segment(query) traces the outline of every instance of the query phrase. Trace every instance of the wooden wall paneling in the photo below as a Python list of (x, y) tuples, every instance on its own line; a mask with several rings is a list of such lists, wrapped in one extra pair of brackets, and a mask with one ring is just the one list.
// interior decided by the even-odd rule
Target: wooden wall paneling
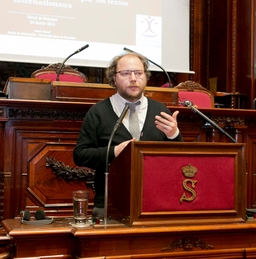
[[(255, 95), (254, 84), (254, 58), (254, 34), (254, 2), (249, 1), (235, 0), (224, 1), (218, 0), (209, 0), (202, 3), (193, 0), (191, 10), (191, 54), (192, 60), (191, 64), (196, 72), (193, 78), (196, 81), (200, 81), (202, 85), (209, 89), (209, 78), (217, 77), (217, 90), (223, 92), (239, 92), (247, 96), (246, 104), (246, 108), (251, 108), (251, 103)], [(201, 17), (202, 21), (198, 21), (195, 17)], [(200, 39), (196, 42), (197, 38), (200, 34)], [(197, 33), (200, 28), (202, 33)]]
[(189, 79), (198, 82), (208, 89), (209, 89), (209, 78), (214, 77), (218, 77), (218, 83), (219, 91), (226, 91), (226, 80), (227, 58), (227, 2), (219, 0), (210, 0), (206, 1), (202, 0), (191, 0), (190, 3), (190, 67), (192, 71), (195, 71), (195, 74), (186, 75), (182, 74), (177, 74), (177, 81), (181, 82)]
[(201, 119), (200, 117), (195, 118), (192, 112), (186, 108), (179, 108), (184, 112), (180, 112), (177, 119), (178, 120), (179, 128), (185, 141), (189, 142), (206, 141), (206, 132), (202, 130), (204, 123)]
[[(86, 180), (82, 178), (80, 180), (75, 172), (76, 167), (73, 161), (73, 150), (75, 146), (75, 143), (52, 143), (47, 143), (41, 148), (35, 151), (29, 156), (28, 163), (28, 170), (29, 174), (28, 179), (28, 184), (26, 192), (28, 197), (36, 204), (43, 207), (47, 213), (47, 209), (52, 215), (60, 216), (62, 215), (66, 216), (68, 215), (72, 217), (73, 215), (72, 191), (80, 189), (86, 189), (90, 191), (89, 209), (91, 210), (93, 199), (93, 189), (86, 185)], [(46, 164), (52, 164), (47, 162), (47, 156), (50, 160), (54, 160), (53, 166), (46, 166)]]
[(209, 89), (209, 84), (208, 80), (209, 76), (209, 31), (210, 33), (209, 26), (209, 21), (210, 15), (209, 10), (209, 1), (199, 0), (194, 0), (193, 9), (191, 5), (191, 17), (194, 17), (191, 20), (191, 35), (190, 33), (191, 41), (191, 66), (193, 71), (195, 71), (195, 75), (191, 75), (191, 79), (199, 83), (206, 88)]
[[(255, 1), (245, 0), (230, 0), (226, 1), (218, 0), (211, 0), (205, 1), (195, 0), (191, 2), (191, 70), (196, 71), (195, 75), (189, 75), (189, 79), (199, 82), (209, 90), (209, 78), (217, 77), (217, 91), (239, 93), (246, 95), (245, 108), (250, 109), (253, 101), (256, 96), (255, 83), (255, 45), (256, 39), (255, 24)], [(186, 77), (178, 75), (178, 79), (184, 81)]]
[[(198, 115), (194, 115), (191, 110), (185, 110), (188, 108), (179, 108), (180, 112), (178, 116), (179, 129), (182, 133), (183, 137), (186, 142), (191, 142), (195, 141), (200, 142), (230, 142), (227, 136), (226, 136), (217, 129), (213, 128), (211, 125), (207, 124), (205, 120)], [(223, 129), (240, 143), (244, 143), (245, 141), (241, 129), (245, 129), (241, 123), (245, 123), (232, 116), (210, 114), (204, 109), (200, 109), (201, 112)]]
[[(205, 67), (209, 62), (209, 78), (213, 77), (217, 77), (217, 91), (223, 92), (236, 93), (238, 92), (247, 96), (246, 104), (245, 107), (250, 109), (253, 97), (255, 91), (251, 91), (254, 87), (254, 70), (252, 69), (254, 64), (254, 41), (255, 34), (254, 29), (254, 2), (249, 0), (230, 0), (226, 1), (216, 0), (209, 0), (210, 8), (209, 14), (210, 16), (210, 23), (207, 32), (209, 39), (209, 60), (204, 63)], [(203, 23), (207, 23), (206, 18)]]
[[(204, 64), (206, 66), (208, 65), (209, 70), (208, 75), (207, 81), (210, 78), (217, 77), (217, 91), (221, 91), (226, 92), (226, 84), (227, 62), (228, 62), (227, 57), (228, 45), (227, 47), (228, 42), (227, 19), (228, 19), (227, 14), (227, 1), (215, 0), (209, 0), (209, 15), (208, 22), (209, 24), (207, 29), (207, 33), (206, 37), (208, 37), (208, 58)], [(204, 21), (206, 23), (207, 21), (207, 17)]]
[(227, 31), (226, 60), (227, 64), (226, 62), (225, 74), (226, 78), (224, 92), (229, 92), (235, 93), (236, 91), (236, 84), (237, 76), (236, 78), (237, 58), (237, 5), (237, 0), (228, 0), (227, 3), (226, 18), (227, 16)]
[[(66, 192), (68, 189), (69, 184), (65, 185), (66, 181), (62, 179), (57, 180), (57, 176), (52, 173), (52, 168), (46, 168), (46, 157), (50, 151), (48, 143), (56, 144), (61, 153), (61, 146), (64, 146), (64, 151), (68, 154), (73, 150), (77, 136), (77, 133), (67, 132), (58, 131), (54, 131), (55, 139), (51, 139), (52, 131), (44, 132), (43, 138), (40, 133), (35, 132), (29, 137), (28, 142), (29, 140), (28, 146), (32, 145), (34, 149), (30, 148), (30, 153), (26, 152), (27, 156), (24, 162), (27, 167), (25, 191), (23, 194), (24, 206), (23, 208), (28, 208), (28, 201), (33, 202), (33, 205), (39, 207), (49, 210), (59, 211), (65, 207), (60, 200), (57, 199), (59, 195), (63, 195), (66, 197)], [(72, 166), (72, 155), (67, 156), (63, 156), (63, 160), (57, 161)], [(70, 215), (72, 204), (72, 192), (69, 188), (69, 198), (66, 202)], [(81, 190), (85, 188), (84, 184), (80, 183), (75, 187)], [(56, 197), (57, 201), (54, 202), (52, 196)], [(26, 132), (21, 137), (26, 137)], [(59, 184), (61, 184), (63, 188), (59, 188)], [(40, 145), (35, 146), (36, 143)], [(66, 136), (69, 139), (65, 139)], [(59, 142), (60, 140), (64, 142)]]
[(253, 36), (256, 32), (253, 32), (254, 26), (253, 24), (254, 18), (253, 18), (255, 10), (253, 10), (253, 1), (249, 0), (237, 0), (234, 8), (234, 12), (236, 12), (236, 34), (235, 38), (236, 42), (235, 55), (234, 61), (235, 65), (234, 69), (235, 77), (235, 82), (232, 89), (234, 92), (238, 92), (242, 94), (246, 95), (246, 108), (250, 109), (252, 105), (253, 96), (252, 95), (252, 83), (254, 80), (254, 70), (253, 68), (254, 64), (254, 60), (253, 56), (254, 48)]
[[(251, 58), (252, 62), (251, 71), (252, 76), (251, 81), (251, 95), (250, 95), (252, 102), (256, 97), (256, 86), (255, 82), (256, 78), (256, 41), (256, 13), (255, 15), (256, 9), (256, 0), (253, 0), (252, 3), (251, 18), (252, 16), (251, 37), (252, 41), (251, 48)], [(254, 107), (253, 107), (254, 109), (256, 108)]]
[[(0, 154), (0, 172), (4, 173), (3, 172), (3, 163), (4, 151), (4, 147), (5, 146), (1, 145), (0, 150), (1, 151)], [(2, 122), (0, 118), (0, 140), (2, 144), (4, 141), (3, 142), (4, 138), (4, 128), (5, 122)], [(0, 112), (1, 114), (1, 110), (0, 108)]]
[[(0, 105), (6, 104), (5, 110), (8, 121), (4, 123), (5, 128), (4, 139), (4, 198), (4, 218), (12, 218), (20, 214), (20, 210), (30, 207), (47, 206), (44, 204), (50, 204), (49, 200), (43, 192), (36, 190), (43, 198), (39, 203), (32, 190), (28, 192), (30, 172), (35, 176), (38, 165), (40, 170), (48, 170), (43, 165), (47, 153), (40, 153), (45, 147), (47, 143), (74, 145), (79, 132), (82, 121), (84, 115), (92, 104), (69, 102), (66, 103), (62, 102), (26, 101), (26, 107), (24, 107), (25, 100), (7, 100)], [(255, 123), (255, 111), (250, 110), (218, 109), (201, 109), (203, 113), (224, 129), (239, 142), (244, 143), (250, 143), (248, 136), (254, 139)], [(191, 142), (230, 142), (228, 138), (216, 130), (211, 127), (209, 128), (205, 127), (205, 121), (198, 115), (193, 113), (189, 108), (183, 107), (170, 107), (171, 111), (178, 109), (180, 112), (178, 118), (179, 126), (185, 140)], [(247, 158), (252, 163), (254, 159), (255, 150), (248, 149)], [(249, 194), (250, 198), (256, 187), (252, 186)], [(252, 178), (254, 168), (249, 173)], [(39, 159), (35, 166), (34, 159)], [(35, 184), (31, 190), (37, 188)], [(247, 183), (251, 186), (251, 181)], [(250, 208), (251, 204), (246, 206)], [(248, 166), (252, 166), (247, 162)]]
[(256, 209), (256, 164), (255, 154), (256, 150), (256, 133), (251, 131), (251, 132), (248, 133), (247, 138), (247, 157), (248, 161), (247, 170), (247, 204), (248, 208), (254, 208)]
[[(219, 0), (210, 0), (206, 1), (202, 0), (191, 0), (190, 36), (190, 54), (191, 70), (195, 71), (194, 75), (189, 75), (189, 79), (198, 82), (209, 90), (209, 78), (214, 77), (218, 77), (220, 91), (226, 91), (226, 71), (227, 63), (226, 65), (227, 49), (227, 2)], [(185, 81), (187, 77), (179, 75), (178, 76), (179, 81)]]
[[(6, 168), (11, 168), (11, 182), (9, 186), (10, 187), (5, 196), (5, 205), (4, 218), (11, 218), (20, 214), (20, 211), (25, 209), (27, 205), (37, 207), (44, 206), (41, 204), (31, 204), (31, 196), (25, 195), (27, 187), (30, 185), (29, 178), (33, 172), (29, 172), (28, 159), (30, 159), (33, 153), (47, 143), (66, 143), (67, 145), (76, 143), (77, 136), (80, 128), (81, 122), (67, 122), (49, 123), (34, 121), (29, 121), (6, 124), (6, 129), (9, 134), (9, 139), (10, 141), (6, 149), (5, 157), (9, 157), (6, 162)], [(40, 169), (44, 171), (46, 162), (44, 157), (44, 166)], [(71, 161), (60, 161), (64, 163), (71, 164)], [(11, 147), (16, 147), (12, 151)], [(81, 187), (83, 186), (76, 186), (76, 188)], [(54, 186), (52, 186), (52, 187), (54, 191)], [(64, 126), (65, 130), (63, 131)]]
[[(8, 121), (5, 125), (5, 129), (4, 148), (4, 166), (5, 178), (4, 183), (5, 187), (4, 194), (4, 203), (3, 218), (6, 218), (6, 216), (9, 216), (11, 211), (15, 205), (11, 203), (12, 198), (10, 197), (15, 196), (16, 191), (16, 187), (14, 184), (14, 178), (13, 180), (14, 172), (14, 167), (15, 169), (14, 160), (15, 156), (14, 155), (14, 148), (12, 140), (13, 139), (13, 135), (12, 126), (11, 128), (9, 123)], [(11, 216), (14, 217), (14, 215)]]
[(201, 0), (190, 0), (190, 69), (196, 73), (194, 74), (185, 74), (181, 73), (176, 75), (177, 84), (188, 80), (193, 80), (201, 83), (201, 66), (202, 66), (201, 62), (202, 36), (202, 17), (203, 13), (202, 9), (203, 1)]
[(1, 121), (1, 114), (3, 117), (3, 109), (0, 109), (0, 143), (2, 143), (0, 146), (0, 220), (4, 219), (3, 218), (4, 202), (4, 187), (6, 174), (4, 171), (3, 160), (4, 162), (4, 153), (5, 151), (3, 143), (4, 143), (4, 129), (5, 121)]
[(66, 259), (72, 259), (75, 257), (72, 255), (76, 254), (77, 247), (76, 240), (72, 237), (71, 233), (66, 233), (62, 230), (63, 234), (57, 233), (54, 235), (49, 235), (42, 233), (41, 234), (40, 240), (32, 236), (18, 238), (15, 249), (15, 257), (23, 258), (27, 258), (31, 257), (34, 258), (38, 258), (47, 257), (53, 259), (61, 258)]
[(68, 109), (66, 103), (57, 102), (47, 103), (47, 105), (37, 101), (19, 100), (6, 100), (9, 104), (3, 107), (2, 117), (0, 114), (0, 122), (4, 124), (4, 134), (2, 144), (0, 148), (4, 150), (3, 155), (3, 164), (4, 190), (4, 209), (0, 214), (4, 218), (12, 218), (20, 214), (20, 210), (26, 209), (26, 202), (35, 208), (34, 203), (28, 198), (24, 194), (28, 183), (27, 180), (28, 173), (27, 168), (27, 159), (32, 150), (45, 143), (50, 142), (54, 142), (75, 143), (81, 126), (82, 120), (84, 116), (91, 104), (73, 103)]
[(210, 2), (209, 0), (207, 1), (203, 1), (203, 6), (202, 10), (203, 14), (202, 19), (202, 38), (201, 40), (202, 44), (201, 49), (202, 47), (201, 54), (202, 52), (201, 57), (202, 60), (200, 68), (201, 72), (201, 76), (200, 79), (203, 85), (209, 90), (210, 90), (210, 85), (209, 78), (211, 77), (209, 73), (210, 73), (210, 61), (209, 63), (210, 57), (210, 48), (209, 50), (210, 42), (211, 38), (210, 40), (211, 33), (210, 29), (211, 13), (211, 7)]

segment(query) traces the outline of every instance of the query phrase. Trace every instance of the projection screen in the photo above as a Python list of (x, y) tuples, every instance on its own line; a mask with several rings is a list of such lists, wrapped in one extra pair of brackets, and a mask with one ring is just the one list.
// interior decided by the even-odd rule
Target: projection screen
[[(90, 47), (71, 57), (65, 64), (88, 67), (106, 67), (114, 56), (122, 53), (124, 47), (140, 53), (161, 66), (168, 72), (192, 73), (189, 68), (189, 0), (5, 0), (0, 9), (1, 20), (0, 27), (0, 61), (7, 61), (50, 64), (61, 62), (71, 54), (88, 43)], [(158, 67), (152, 64), (149, 69), (159, 71)]]

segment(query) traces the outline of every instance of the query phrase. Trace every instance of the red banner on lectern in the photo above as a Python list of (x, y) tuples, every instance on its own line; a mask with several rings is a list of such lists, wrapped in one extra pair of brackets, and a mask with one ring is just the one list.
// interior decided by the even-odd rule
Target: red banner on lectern
[(130, 226), (141, 225), (168, 225), (215, 224), (219, 223), (244, 222), (246, 218), (246, 187), (245, 144), (239, 143), (205, 143), (137, 141), (130, 143), (110, 165), (110, 187), (109, 192), (110, 196), (109, 203), (111, 211), (109, 215), (118, 220)]
[[(142, 212), (171, 211), (202, 210), (227, 210), (234, 209), (235, 205), (234, 194), (234, 157), (226, 156), (204, 156), (200, 155), (196, 156), (172, 155), (159, 156), (151, 155), (144, 155), (143, 183)], [(197, 170), (193, 177), (186, 176), (181, 169), (189, 165)]]

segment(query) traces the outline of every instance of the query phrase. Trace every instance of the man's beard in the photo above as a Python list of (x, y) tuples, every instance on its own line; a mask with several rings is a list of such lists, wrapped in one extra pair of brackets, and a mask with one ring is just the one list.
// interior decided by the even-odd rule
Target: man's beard
[(134, 94), (131, 94), (126, 91), (122, 91), (120, 92), (121, 91), (117, 92), (125, 99), (130, 102), (133, 102), (141, 98), (141, 97), (143, 93), (143, 91), (140, 91)]

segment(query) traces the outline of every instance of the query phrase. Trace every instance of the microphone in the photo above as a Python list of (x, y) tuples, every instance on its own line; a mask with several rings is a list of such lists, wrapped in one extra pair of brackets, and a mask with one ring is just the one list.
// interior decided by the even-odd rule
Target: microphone
[(105, 181), (105, 187), (104, 204), (104, 224), (107, 224), (107, 220), (108, 202), (108, 173), (109, 175), (108, 168), (108, 164), (110, 147), (112, 142), (113, 137), (115, 134), (117, 130), (121, 124), (129, 108), (128, 104), (126, 103), (124, 108), (121, 114), (113, 128), (111, 135), (109, 139), (107, 148), (106, 157), (106, 164)]
[(224, 130), (220, 127), (214, 122), (211, 120), (205, 115), (196, 108), (191, 101), (187, 100), (185, 100), (182, 104), (182, 102), (180, 103), (187, 107), (188, 107), (195, 113), (199, 115), (204, 119), (210, 124), (214, 127), (216, 128), (229, 138), (232, 142), (236, 143), (236, 140), (231, 136)]
[(22, 211), (22, 217), (21, 222), (22, 224), (33, 225), (44, 225), (51, 224), (53, 222), (53, 218), (47, 218), (44, 211), (42, 210), (37, 210), (35, 213), (35, 219), (37, 220), (30, 220), (31, 216), (30, 211), (26, 210), (24, 211)]
[(58, 70), (56, 78), (56, 81), (59, 81), (59, 78), (61, 70), (67, 60), (74, 55), (80, 52), (89, 47), (89, 46), (87, 43), (86, 45), (82, 47), (67, 57), (62, 63)]
[[(171, 83), (170, 77), (169, 76), (165, 69), (159, 65), (152, 61), (146, 57), (144, 56), (147, 60), (153, 64), (161, 69), (166, 75), (168, 79), (169, 88), (170, 87), (171, 87), (172, 84)], [(138, 54), (140, 54), (136, 52), (129, 49), (125, 47), (123, 49), (126, 51)]]

